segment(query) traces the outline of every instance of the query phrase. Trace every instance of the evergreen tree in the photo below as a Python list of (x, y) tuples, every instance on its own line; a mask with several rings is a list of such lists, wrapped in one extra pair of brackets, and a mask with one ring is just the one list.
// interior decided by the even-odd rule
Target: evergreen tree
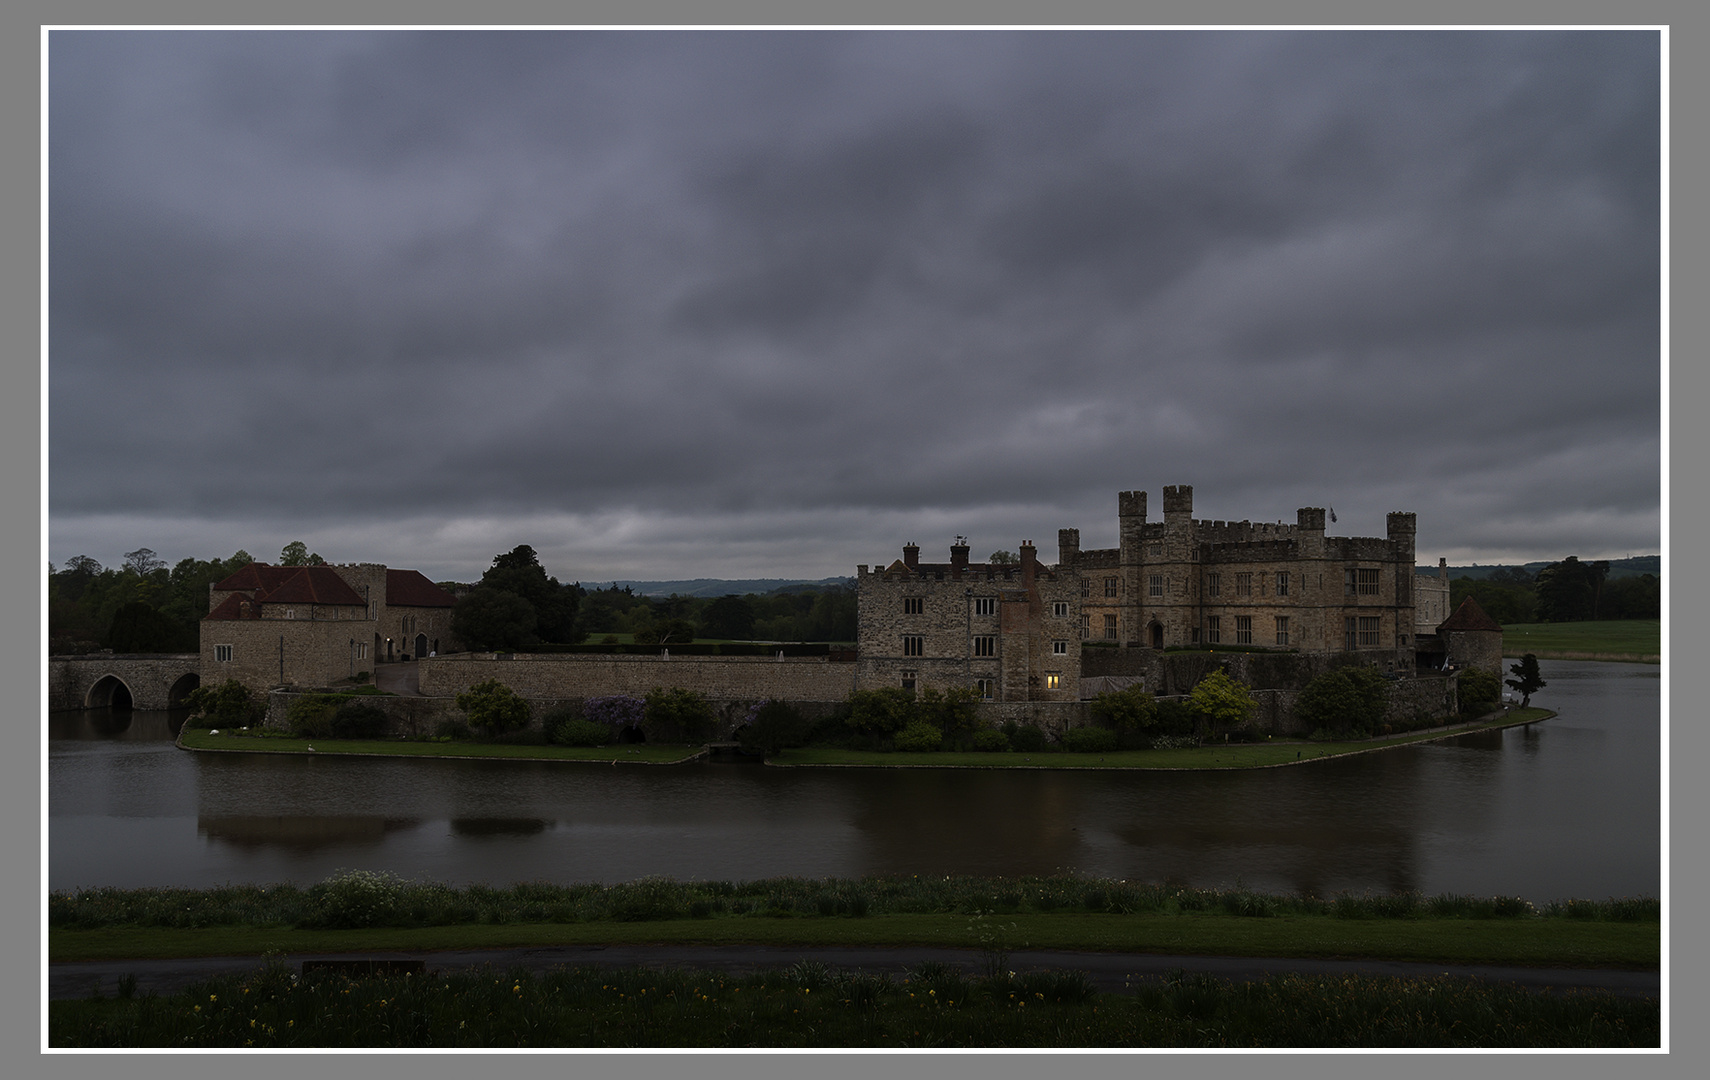
[(1519, 662), (1511, 666), (1509, 670), (1517, 678), (1505, 680), (1506, 685), (1522, 695), (1521, 708), (1528, 707), (1531, 693), (1543, 688), (1548, 684), (1541, 678), (1537, 657), (1533, 654), (1527, 652)]

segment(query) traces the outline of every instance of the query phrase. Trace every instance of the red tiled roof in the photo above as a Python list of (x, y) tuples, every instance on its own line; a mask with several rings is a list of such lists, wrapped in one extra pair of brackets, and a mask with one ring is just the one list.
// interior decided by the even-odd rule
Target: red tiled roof
[(258, 608), (245, 596), (235, 592), (214, 608), (204, 619), (224, 621), (246, 619), (256, 619), (260, 617)]
[(455, 597), (415, 570), (388, 569), (386, 573), (386, 602), (389, 606), (450, 607), (455, 605)]
[(1438, 625), (1438, 631), (1502, 631), (1502, 626), (1485, 613), (1473, 597), (1467, 596), (1446, 621)]
[(290, 571), (288, 575), (273, 588), (257, 596), (258, 600), (269, 603), (305, 603), (352, 606), (366, 606), (366, 601), (330, 566), (305, 566), (286, 568), (269, 568)]
[(270, 591), (276, 588), (300, 568), (275, 566), (257, 562), (251, 562), (215, 584), (213, 588), (217, 591), (240, 591), (255, 590)]

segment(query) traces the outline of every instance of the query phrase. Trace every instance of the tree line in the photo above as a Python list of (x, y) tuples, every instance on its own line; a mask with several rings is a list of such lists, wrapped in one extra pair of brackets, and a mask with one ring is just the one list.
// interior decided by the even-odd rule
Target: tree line
[(1609, 561), (1583, 561), (1571, 556), (1542, 568), (1535, 575), (1520, 567), (1502, 567), (1483, 580), (1463, 576), (1451, 580), (1451, 610), (1469, 596), (1499, 624), (1606, 620), (1661, 619), (1661, 580), (1654, 574), (1609, 579)]
[[(512, 650), (540, 643), (576, 643), (610, 634), (631, 634), (635, 642), (656, 644), (702, 639), (838, 642), (855, 640), (855, 595), (848, 587), (795, 586), (768, 593), (710, 599), (678, 596), (658, 598), (635, 595), (630, 588), (586, 589), (548, 575), (531, 546), (521, 545), (497, 556), (477, 584), (439, 583), (458, 598), (453, 611), (453, 630), (472, 649)], [(185, 558), (170, 567), (150, 548), (126, 552), (122, 565), (110, 568), (83, 554), (47, 569), (49, 653), (62, 656), (108, 649), (122, 653), (186, 653), (200, 650), (200, 620), (209, 613), (209, 587), (255, 560), (242, 548), (227, 558)], [(298, 540), (283, 547), (276, 566), (325, 565), (326, 560)]]

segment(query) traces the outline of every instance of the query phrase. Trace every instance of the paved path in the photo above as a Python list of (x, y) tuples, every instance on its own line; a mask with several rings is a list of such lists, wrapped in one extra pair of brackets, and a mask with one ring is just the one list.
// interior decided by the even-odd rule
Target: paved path
[(409, 662), (381, 663), (375, 665), (374, 678), (376, 688), (402, 696), (420, 696), (418, 664), (414, 661)]
[[(1659, 972), (1424, 964), (1377, 961), (1345, 961), (1018, 950), (1011, 953), (1007, 967), (1017, 972), (1041, 969), (1086, 971), (1100, 990), (1118, 992), (1149, 980), (1158, 981), (1177, 969), (1236, 981), (1256, 981), (1274, 974), (1336, 975), (1359, 974), (1416, 978), (1444, 975), (1478, 978), (1542, 991), (1601, 990), (1628, 997), (1660, 997)], [(559, 967), (598, 966), (690, 967), (743, 974), (809, 960), (837, 967), (898, 976), (923, 961), (939, 961), (977, 975), (982, 969), (982, 955), (974, 950), (919, 948), (805, 948), (671, 945), (667, 946), (574, 946), (458, 951), (292, 954), (285, 960), (295, 971), (306, 961), (343, 960), (423, 960), (428, 971), (448, 971), (489, 966), (505, 971), (521, 968), (539, 974)], [(254, 956), (158, 960), (65, 962), (48, 965), (48, 997), (55, 999), (86, 997), (97, 991), (111, 997), (121, 976), (135, 975), (139, 992), (173, 993), (209, 977), (253, 971), (260, 963)]]

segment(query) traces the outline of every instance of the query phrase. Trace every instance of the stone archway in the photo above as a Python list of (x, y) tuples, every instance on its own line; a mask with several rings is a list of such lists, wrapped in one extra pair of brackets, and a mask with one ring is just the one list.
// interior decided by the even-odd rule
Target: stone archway
[(134, 708), (134, 697), (129, 687), (124, 681), (113, 675), (107, 673), (91, 686), (85, 698), (84, 708), (111, 708), (117, 710), (126, 710)]
[(168, 692), (168, 708), (181, 706), (192, 692), (200, 687), (200, 676), (195, 673), (188, 673), (183, 675), (173, 683)]
[(1161, 650), (1164, 646), (1164, 631), (1162, 625), (1154, 619), (1148, 627), (1148, 642), (1151, 648)]

